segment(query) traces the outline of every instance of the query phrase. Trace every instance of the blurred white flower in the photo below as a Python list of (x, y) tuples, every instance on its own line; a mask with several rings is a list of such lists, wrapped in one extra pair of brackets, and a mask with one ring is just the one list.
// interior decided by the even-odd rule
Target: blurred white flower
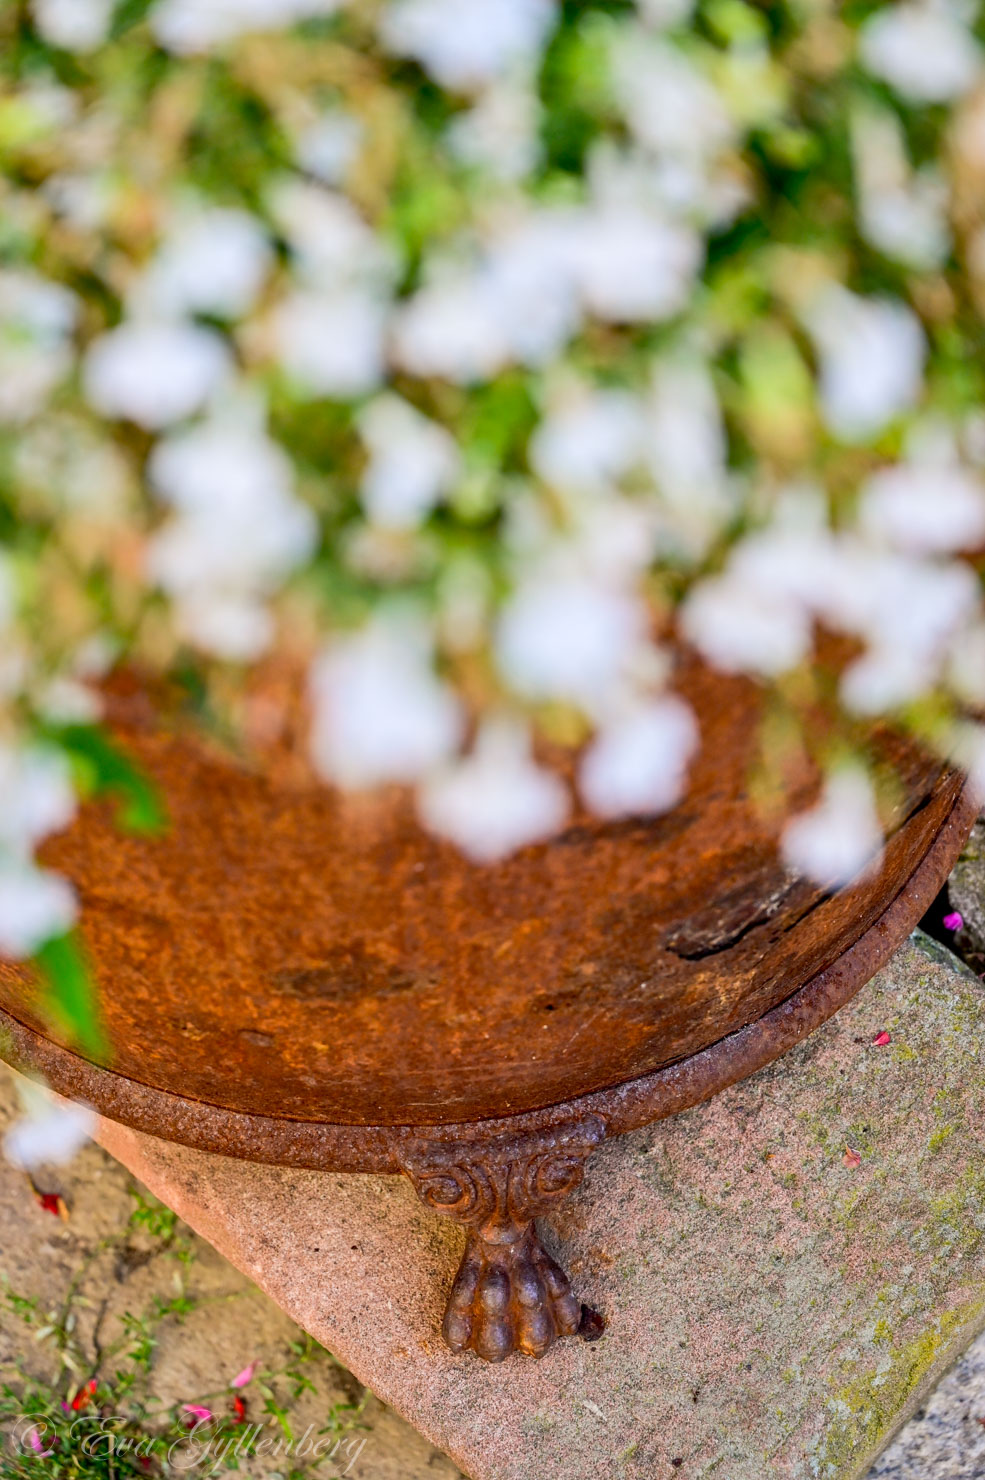
[(579, 325), (581, 317), (577, 296), (576, 263), (580, 212), (562, 208), (536, 210), (516, 220), (490, 240), (483, 279), (493, 320), (500, 325), (510, 356), (520, 363), (535, 368), (545, 364), (562, 350)]
[(883, 835), (869, 778), (861, 768), (847, 764), (834, 770), (826, 777), (819, 802), (813, 808), (791, 820), (784, 830), (781, 846), (782, 856), (789, 867), (827, 889), (835, 889), (877, 872), (881, 865)]
[(224, 341), (216, 332), (194, 324), (137, 319), (129, 321), (97, 338), (89, 348), (84, 361), (84, 392), (91, 406), (104, 417), (129, 420), (152, 432), (184, 419), (203, 408), (229, 376), (232, 358)]
[(229, 415), (161, 440), (148, 462), (148, 477), (157, 495), (174, 506), (178, 514), (153, 538), (148, 553), (148, 573), (177, 603), (179, 628), (201, 648), (236, 662), (255, 658), (269, 645), (274, 626), (262, 603), (292, 571), (310, 557), (317, 543), (317, 524), (312, 512), (293, 495), (293, 468), (285, 452), (257, 426)]
[(165, 316), (203, 313), (230, 319), (247, 314), (258, 297), (273, 256), (268, 236), (257, 218), (242, 210), (207, 206), (180, 218), (131, 294), (133, 310)]
[(946, 673), (948, 685), (960, 702), (979, 709), (985, 708), (985, 620), (976, 620), (955, 634), (949, 649)]
[(247, 32), (283, 29), (307, 17), (333, 14), (343, 0), (157, 0), (151, 11), (150, 19), (154, 34), (164, 47), (180, 55), (210, 51)]
[(660, 29), (667, 29), (683, 24), (689, 20), (694, 9), (695, 0), (636, 0), (637, 9), (648, 23)]
[(933, 655), (924, 649), (908, 649), (898, 645), (874, 645), (864, 654), (851, 662), (842, 675), (839, 685), (839, 697), (848, 710), (859, 715), (873, 715), (886, 714), (914, 699), (933, 687), (935, 678)]
[(879, 7), (862, 26), (860, 36), (860, 55), (864, 66), (874, 75), (889, 83), (892, 88), (909, 102), (919, 104), (947, 102), (968, 92), (982, 76), (982, 51), (971, 32), (960, 7), (951, 0), (903, 0), (899, 3)]
[(926, 344), (921, 324), (910, 309), (899, 301), (859, 297), (832, 283), (812, 301), (805, 320), (820, 356), (820, 396), (823, 416), (831, 432), (847, 442), (866, 441), (915, 405), (921, 396)]
[(311, 746), (314, 762), (324, 779), (347, 790), (385, 783), (416, 781), (451, 755), (459, 746), (465, 729), (460, 702), (449, 687), (438, 679), (433, 669), (430, 636), (415, 618), (378, 617), (356, 634), (333, 643), (313, 664), (310, 677), (313, 716)]
[(643, 415), (639, 399), (627, 391), (580, 386), (568, 390), (551, 405), (529, 441), (530, 465), (545, 482), (562, 492), (603, 493), (633, 468), (640, 461), (643, 433)]
[(535, 569), (518, 585), (500, 612), (495, 635), (495, 651), (499, 669), (515, 693), (534, 700), (568, 700), (594, 713), (621, 688), (648, 641), (648, 610), (641, 599), (620, 589), (593, 581), (581, 575)]
[(40, 411), (59, 382), (65, 378), (72, 365), (71, 339), (78, 313), (78, 301), (70, 291), (26, 269), (0, 269), (0, 423), (17, 423), (29, 419)]
[(632, 133), (638, 141), (662, 159), (701, 164), (711, 160), (734, 142), (736, 130), (722, 97), (707, 76), (672, 42), (644, 35), (634, 28), (623, 33), (613, 52), (613, 84)]
[(985, 807), (985, 725), (967, 720), (960, 720), (953, 726), (950, 738), (950, 757), (953, 762), (967, 772), (969, 789), (980, 807)]
[(576, 280), (587, 310), (604, 320), (619, 323), (660, 322), (673, 316), (685, 306), (702, 263), (703, 247), (700, 236), (688, 227), (638, 205), (627, 203), (590, 210), (583, 219), (574, 245)]
[(295, 157), (300, 168), (328, 185), (340, 185), (345, 179), (363, 144), (364, 130), (360, 119), (339, 107), (327, 111), (306, 126), (298, 133), (295, 143)]
[(646, 406), (645, 457), (664, 512), (663, 531), (664, 546), (698, 558), (735, 509), (737, 495), (727, 468), (727, 442), (720, 405), (707, 365), (697, 357), (678, 353), (663, 357), (655, 367), (650, 395)]
[(94, 50), (104, 42), (108, 34), (116, 0), (32, 0), (32, 13), (35, 25), (42, 38), (51, 45), (75, 52), (84, 53)]
[(297, 382), (299, 390), (309, 395), (351, 399), (378, 389), (384, 378), (384, 338), (386, 326), (386, 305), (373, 292), (351, 289), (332, 293), (296, 292), (284, 300), (272, 314), (274, 349), (285, 372)]
[(558, 16), (554, 0), (390, 0), (380, 11), (379, 32), (383, 45), (394, 54), (417, 59), (440, 85), (459, 91), (474, 91), (520, 65), (533, 66)]
[(852, 144), (858, 202), (860, 230), (869, 243), (892, 259), (922, 270), (942, 265), (950, 250), (951, 236), (948, 221), (948, 187), (944, 175), (932, 166), (913, 172), (909, 165), (901, 119), (889, 109), (869, 106), (857, 109), (852, 118)]
[(270, 210), (295, 255), (295, 271), (319, 292), (329, 294), (350, 286), (383, 289), (389, 285), (396, 272), (396, 260), (392, 250), (364, 219), (345, 195), (304, 179), (285, 178), (278, 181), (269, 193)]
[(446, 276), (425, 286), (396, 312), (392, 328), (393, 353), (398, 366), (422, 378), (439, 377), (466, 384), (492, 377), (500, 371), (511, 357), (503, 322), (496, 316), (494, 300), (477, 274), (465, 272), (454, 276)]
[(0, 954), (17, 960), (31, 956), (48, 940), (64, 933), (74, 925), (77, 914), (75, 894), (69, 883), (59, 875), (38, 868), (26, 859), (0, 861)]
[(371, 456), (361, 484), (362, 501), (371, 520), (382, 527), (401, 529), (415, 528), (452, 486), (461, 472), (461, 460), (456, 441), (445, 428), (430, 420), (396, 394), (387, 394), (372, 402), (359, 416), (359, 432)]
[(536, 93), (527, 81), (511, 77), (493, 84), (479, 98), (473, 107), (455, 117), (449, 127), (448, 140), (452, 153), (465, 163), (485, 170), (498, 179), (509, 181), (520, 181), (536, 167), (541, 153), (539, 130), (541, 107)]
[(530, 736), (524, 724), (507, 719), (487, 719), (479, 730), (472, 753), (428, 779), (418, 793), (418, 810), (424, 826), (437, 835), (451, 840), (475, 863), (491, 864), (526, 846), (548, 839), (562, 827), (569, 813), (569, 798), (563, 782), (553, 772), (537, 765), (530, 754)]
[(676, 806), (685, 792), (687, 766), (698, 745), (698, 730), (692, 710), (686, 702), (675, 695), (665, 695), (636, 707), (603, 725), (581, 759), (578, 775), (579, 790), (586, 804), (597, 815), (606, 817), (659, 813)]
[(32, 1094), (27, 1115), (14, 1123), (5, 1135), (3, 1145), (7, 1160), (15, 1167), (27, 1171), (43, 1165), (62, 1165), (68, 1163), (93, 1136), (97, 1122), (96, 1113), (81, 1104), (52, 1100), (37, 1086), (31, 1085)]
[(929, 461), (904, 463), (878, 471), (867, 480), (860, 493), (859, 526), (866, 533), (913, 554), (948, 553), (985, 546), (985, 484), (980, 476), (956, 464)]
[(812, 626), (808, 615), (798, 603), (744, 579), (741, 574), (728, 572), (699, 581), (690, 591), (681, 610), (681, 632), (713, 666), (725, 672), (773, 677), (796, 666), (809, 654), (812, 643)]
[(2, 744), (0, 748), (0, 847), (6, 855), (22, 855), (25, 859), (44, 837), (67, 826), (76, 814), (76, 800), (68, 763), (63, 753), (50, 746)]

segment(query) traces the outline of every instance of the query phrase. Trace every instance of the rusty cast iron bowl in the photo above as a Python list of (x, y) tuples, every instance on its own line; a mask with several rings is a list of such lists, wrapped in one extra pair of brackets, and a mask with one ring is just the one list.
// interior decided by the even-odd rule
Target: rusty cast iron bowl
[[(59, 1041), (45, 1021), (31, 974), (14, 964), (0, 964), (0, 1024), (4, 1055), (104, 1114), (159, 1137), (258, 1161), (349, 1171), (407, 1172), (427, 1204), (465, 1223), (469, 1238), (444, 1325), (450, 1345), (496, 1360), (516, 1348), (539, 1356), (558, 1335), (575, 1331), (582, 1313), (563, 1273), (538, 1244), (533, 1219), (577, 1182), (597, 1141), (686, 1108), (775, 1058), (840, 1007), (883, 963), (915, 925), (954, 864), (977, 810), (960, 776), (887, 728), (871, 731), (870, 751), (896, 782), (894, 815), (881, 871), (833, 895), (786, 871), (776, 850), (783, 819), (749, 797), (762, 717), (757, 687), (684, 661), (677, 682), (698, 715), (703, 740), (686, 799), (670, 815), (608, 822), (579, 815), (562, 835), (493, 866), (475, 866), (418, 827), (411, 798), (400, 789), (353, 798), (222, 752), (131, 684), (115, 694), (109, 715), (122, 743), (159, 785), (171, 822), (163, 837), (121, 836), (108, 805), (88, 804), (72, 827), (46, 844), (45, 861), (74, 880), (113, 1055), (104, 1067), (88, 1062)], [(790, 806), (808, 805), (818, 784), (808, 766), (788, 780)]]

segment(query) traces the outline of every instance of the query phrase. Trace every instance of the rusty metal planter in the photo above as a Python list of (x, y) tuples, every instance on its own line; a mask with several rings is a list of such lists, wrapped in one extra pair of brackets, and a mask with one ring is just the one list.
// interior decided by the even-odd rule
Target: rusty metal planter
[[(123, 741), (160, 785), (171, 820), (163, 838), (120, 836), (106, 807), (93, 805), (46, 849), (46, 861), (75, 879), (113, 1053), (105, 1068), (88, 1062), (59, 1042), (44, 1022), (34, 981), (22, 968), (0, 964), (0, 1049), (15, 1063), (40, 1070), (54, 1087), (144, 1132), (225, 1154), (308, 1168), (407, 1173), (427, 1205), (467, 1226), (467, 1246), (444, 1320), (448, 1343), (494, 1361), (517, 1349), (539, 1356), (583, 1315), (562, 1271), (539, 1245), (533, 1219), (580, 1181), (586, 1160), (599, 1141), (684, 1109), (776, 1058), (839, 1008), (879, 968), (919, 919), (954, 863), (976, 813), (961, 777), (887, 729), (871, 733), (872, 754), (896, 779), (896, 801), (884, 864), (878, 874), (832, 896), (785, 872), (776, 849), (783, 816), (750, 799), (762, 701), (756, 687), (683, 662), (678, 683), (698, 712), (704, 741), (686, 800), (667, 817), (606, 823), (581, 815), (558, 839), (480, 869), (420, 830), (405, 792), (345, 798), (286, 768), (257, 767), (220, 751), (133, 686), (114, 694), (111, 718)], [(817, 783), (808, 766), (786, 778), (788, 805), (806, 805)]]

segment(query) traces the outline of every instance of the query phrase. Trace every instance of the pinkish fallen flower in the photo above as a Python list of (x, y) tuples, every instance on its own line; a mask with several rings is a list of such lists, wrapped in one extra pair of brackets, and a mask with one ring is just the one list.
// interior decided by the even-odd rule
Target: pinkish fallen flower
[(890, 1033), (886, 1030), (882, 1030), (876, 1034), (872, 1040), (873, 1045), (881, 1047), (887, 1045), (892, 1041)]
[(943, 917), (942, 923), (944, 928), (950, 931), (956, 932), (962, 929), (964, 924), (963, 917), (960, 912), (954, 911)]
[(213, 1415), (210, 1409), (202, 1405), (194, 1404), (182, 1404), (183, 1411), (188, 1413), (194, 1417), (197, 1421), (205, 1422), (211, 1420)]
[(44, 1449), (37, 1427), (33, 1427), (27, 1435), (28, 1441), (32, 1449), (38, 1457), (43, 1459), (51, 1456), (54, 1452), (54, 1448)]
[(845, 1166), (852, 1169), (857, 1168), (861, 1163), (862, 1158), (859, 1152), (850, 1147), (846, 1146), (843, 1161)]
[(230, 1386), (237, 1389), (246, 1386), (252, 1379), (258, 1362), (254, 1360), (231, 1380)]

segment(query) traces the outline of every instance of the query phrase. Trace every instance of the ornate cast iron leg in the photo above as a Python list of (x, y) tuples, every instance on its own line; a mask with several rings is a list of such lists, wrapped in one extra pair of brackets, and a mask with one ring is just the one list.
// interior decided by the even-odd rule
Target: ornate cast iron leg
[(470, 1348), (486, 1361), (500, 1361), (516, 1350), (539, 1358), (559, 1337), (577, 1332), (582, 1312), (564, 1272), (542, 1247), (533, 1221), (581, 1183), (586, 1159), (605, 1136), (605, 1124), (594, 1116), (537, 1134), (504, 1138), (483, 1144), (418, 1142), (404, 1152), (402, 1164), (424, 1204), (466, 1226), (467, 1246), (450, 1294), (442, 1329), (447, 1344), (457, 1353)]

